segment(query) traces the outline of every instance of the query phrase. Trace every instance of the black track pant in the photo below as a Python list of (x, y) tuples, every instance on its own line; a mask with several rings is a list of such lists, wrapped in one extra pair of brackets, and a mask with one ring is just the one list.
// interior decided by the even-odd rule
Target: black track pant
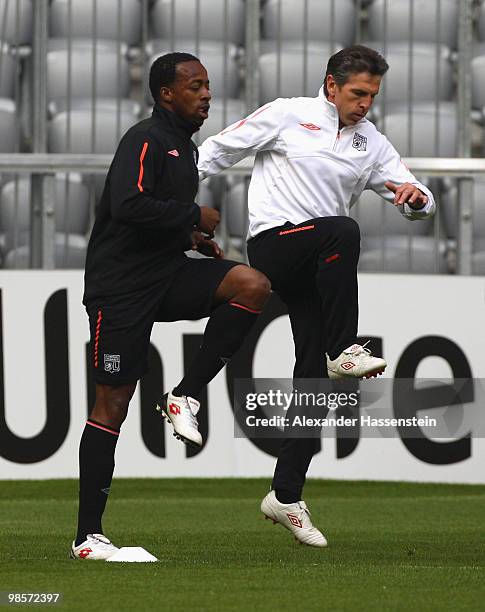
[[(295, 226), (289, 223), (263, 232), (248, 241), (248, 255), (251, 266), (263, 272), (270, 279), (273, 289), (287, 305), (295, 344), (295, 357), (294, 378), (318, 378), (327, 377), (325, 352), (334, 360), (345, 348), (356, 342), (358, 318), (358, 298), (357, 267), (360, 250), (360, 234), (358, 224), (349, 217), (325, 217), (310, 220)], [(290, 492), (300, 499), (310, 461), (320, 447), (320, 440), (316, 438), (284, 438), (273, 478), (273, 489)]]

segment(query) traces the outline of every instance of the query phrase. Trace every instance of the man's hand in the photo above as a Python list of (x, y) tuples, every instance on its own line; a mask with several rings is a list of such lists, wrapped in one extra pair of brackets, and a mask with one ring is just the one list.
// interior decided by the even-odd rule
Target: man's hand
[(220, 221), (220, 216), (219, 212), (215, 209), (206, 206), (202, 206), (200, 209), (200, 216), (199, 229), (206, 234), (207, 234), (210, 239), (214, 236), (214, 232), (216, 227)]
[(385, 183), (385, 187), (395, 194), (394, 203), (396, 205), (400, 205), (407, 203), (412, 209), (418, 210), (424, 207), (428, 201), (428, 197), (419, 190), (416, 186), (409, 183), (405, 183), (401, 185), (397, 185), (389, 181)]
[(191, 236), (192, 242), (192, 250), (195, 250), (208, 257), (213, 257), (219, 259), (223, 259), (224, 255), (223, 251), (216, 242), (210, 239), (205, 236), (200, 232), (196, 230), (192, 232)]

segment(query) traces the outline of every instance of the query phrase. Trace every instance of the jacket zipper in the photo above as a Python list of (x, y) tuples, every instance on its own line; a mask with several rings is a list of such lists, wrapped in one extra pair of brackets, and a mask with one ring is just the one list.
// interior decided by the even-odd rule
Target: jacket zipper
[(340, 130), (337, 130), (337, 134), (335, 139), (333, 147), (333, 151), (335, 151), (340, 138)]

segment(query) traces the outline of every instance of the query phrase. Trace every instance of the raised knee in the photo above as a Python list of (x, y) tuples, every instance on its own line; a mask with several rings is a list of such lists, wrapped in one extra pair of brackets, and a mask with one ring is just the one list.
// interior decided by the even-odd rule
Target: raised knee
[(91, 417), (113, 428), (119, 429), (126, 418), (128, 411), (128, 407), (136, 385), (119, 387), (97, 386), (96, 402)]
[(254, 297), (260, 300), (265, 300), (269, 297), (271, 290), (271, 285), (269, 279), (262, 273), (254, 269), (250, 268), (245, 276), (241, 289), (245, 293)]
[(349, 240), (349, 241), (358, 242), (360, 241), (360, 228), (358, 224), (355, 220), (350, 217), (337, 217), (339, 225), (339, 234)]

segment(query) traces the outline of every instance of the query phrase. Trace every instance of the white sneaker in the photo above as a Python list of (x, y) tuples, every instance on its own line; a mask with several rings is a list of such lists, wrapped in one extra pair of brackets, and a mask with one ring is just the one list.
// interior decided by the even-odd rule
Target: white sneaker
[(171, 392), (164, 395), (159, 405), (156, 406), (156, 410), (160, 412), (163, 418), (169, 421), (175, 430), (173, 435), (185, 443), (201, 447), (203, 442), (202, 437), (198, 429), (198, 423), (196, 417), (200, 407), (200, 403), (193, 398), (184, 396), (180, 397), (174, 396)]
[(327, 354), (327, 366), (328, 374), (330, 379), (356, 378), (370, 378), (382, 374), (388, 364), (384, 359), (372, 356), (371, 351), (365, 348), (368, 342), (363, 345), (353, 344), (342, 352), (335, 360), (330, 360)]
[(72, 559), (105, 560), (107, 560), (120, 549), (113, 545), (108, 538), (101, 534), (88, 534), (86, 539), (83, 543), (76, 547), (74, 541), (71, 548), (70, 555)]
[(304, 501), (288, 504), (280, 503), (277, 499), (274, 490), (271, 490), (262, 501), (261, 506), (261, 510), (267, 519), (271, 519), (274, 523), (279, 523), (290, 531), (300, 543), (318, 547), (327, 547), (327, 541), (321, 532), (315, 527), (312, 524), (309, 511)]

